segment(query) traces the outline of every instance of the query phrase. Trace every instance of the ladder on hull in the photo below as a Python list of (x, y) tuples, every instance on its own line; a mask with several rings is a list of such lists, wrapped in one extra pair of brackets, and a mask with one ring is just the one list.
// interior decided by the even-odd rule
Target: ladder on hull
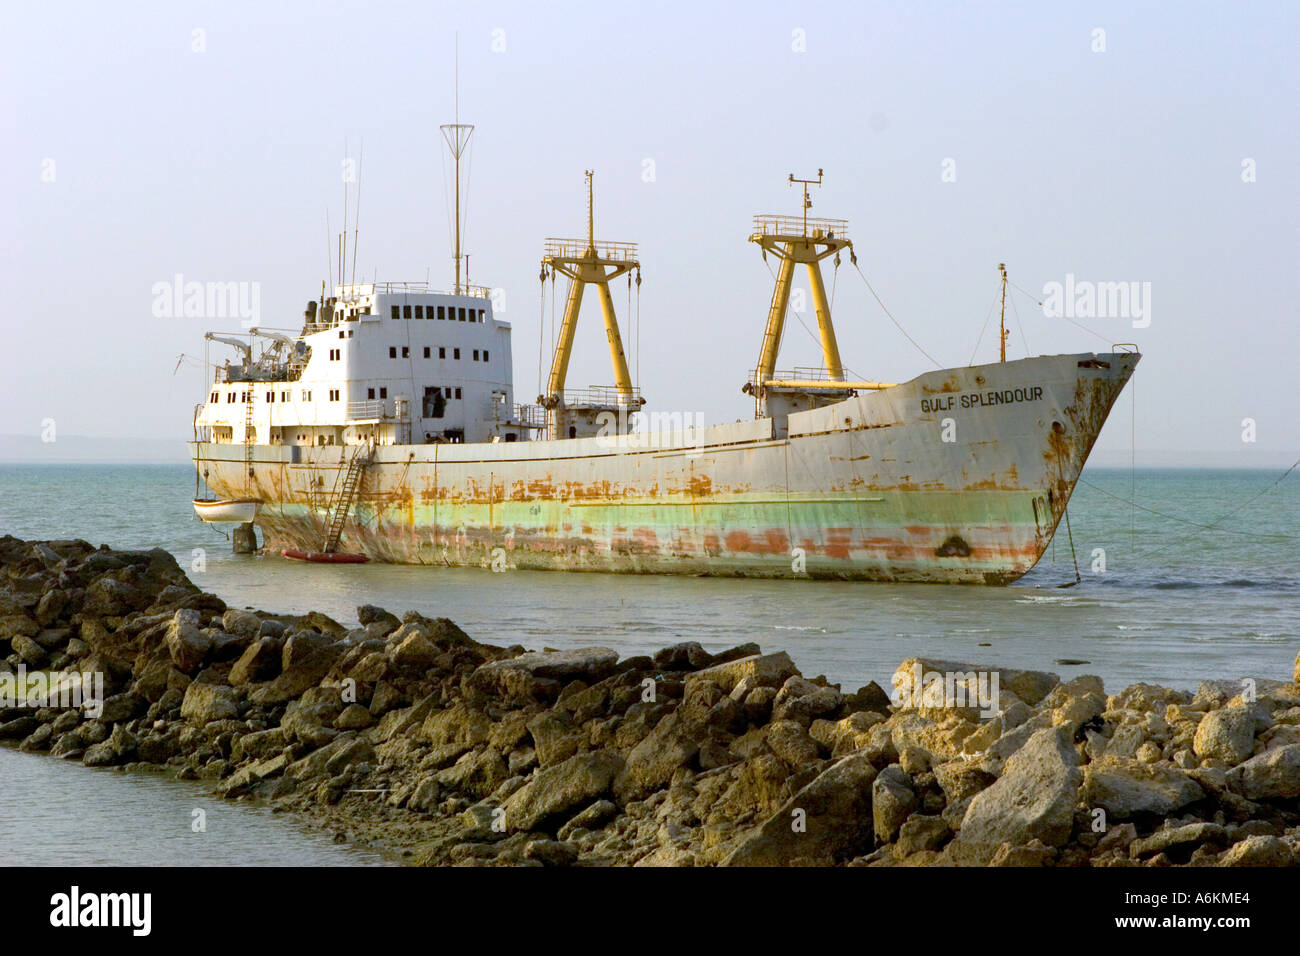
[(336, 553), (340, 542), (342, 532), (352, 505), (360, 488), (365, 468), (370, 464), (373, 456), (373, 449), (369, 444), (359, 446), (347, 462), (346, 470), (340, 479), (336, 479), (336, 489), (326, 515), (327, 531), (322, 551), (327, 554)]

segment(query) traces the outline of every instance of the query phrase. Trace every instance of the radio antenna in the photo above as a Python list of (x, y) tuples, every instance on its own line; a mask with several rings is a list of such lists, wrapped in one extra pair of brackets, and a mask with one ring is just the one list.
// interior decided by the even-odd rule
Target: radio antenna
[(454, 160), (455, 191), (454, 208), (454, 294), (461, 294), (461, 239), (462, 227), (460, 161), (468, 146), (475, 127), (471, 124), (459, 124), (458, 89), (458, 35), (455, 55), (456, 73), (454, 84), (454, 111), (455, 123), (442, 125), (440, 129)]
[(354, 214), (354, 241), (352, 251), (352, 265), (351, 280), (354, 287), (356, 280), (357, 251), (359, 232), (359, 217), (362, 169), (364, 154), (364, 139), (362, 139), (359, 154), (357, 173), (356, 202), (356, 208)]

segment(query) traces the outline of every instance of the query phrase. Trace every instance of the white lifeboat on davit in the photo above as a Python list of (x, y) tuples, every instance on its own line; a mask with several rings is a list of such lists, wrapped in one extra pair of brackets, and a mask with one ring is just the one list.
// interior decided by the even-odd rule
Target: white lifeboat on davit
[(204, 522), (213, 523), (247, 523), (253, 521), (261, 504), (260, 500), (250, 498), (232, 499), (194, 498), (193, 504), (196, 515)]

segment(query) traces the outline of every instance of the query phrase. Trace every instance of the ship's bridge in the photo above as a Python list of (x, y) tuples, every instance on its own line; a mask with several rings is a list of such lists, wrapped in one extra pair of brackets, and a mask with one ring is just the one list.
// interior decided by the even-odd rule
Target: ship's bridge
[[(209, 401), (199, 409), (194, 422), (218, 442), (302, 445), (517, 441), (531, 438), (543, 425), (538, 410), (514, 403), (510, 324), (494, 316), (491, 288), (463, 284), (451, 291), (436, 289), (426, 282), (389, 282), (335, 285), (332, 295), (308, 302), (297, 336), (252, 329), (249, 346), (225, 335), (213, 338), (244, 350), (245, 362), (218, 368)], [(252, 337), (267, 336), (275, 343), (252, 362)]]

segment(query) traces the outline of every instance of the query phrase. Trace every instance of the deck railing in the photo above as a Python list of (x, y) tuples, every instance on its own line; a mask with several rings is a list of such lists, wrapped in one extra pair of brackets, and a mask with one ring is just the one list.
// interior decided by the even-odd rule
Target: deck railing
[(805, 220), (803, 216), (769, 215), (756, 215), (753, 219), (753, 235), (758, 236), (780, 235), (785, 236), (803, 236), (848, 239), (848, 221), (839, 219), (814, 218), (810, 217)]
[(544, 248), (544, 256), (559, 258), (585, 258), (593, 247), (598, 258), (627, 262), (636, 262), (638, 257), (637, 243), (598, 241), (591, 243), (583, 239), (546, 238)]
[(568, 407), (585, 406), (624, 406), (635, 409), (644, 404), (639, 387), (628, 391), (620, 391), (616, 386), (590, 386), (580, 390), (565, 390), (563, 394), (564, 405)]

